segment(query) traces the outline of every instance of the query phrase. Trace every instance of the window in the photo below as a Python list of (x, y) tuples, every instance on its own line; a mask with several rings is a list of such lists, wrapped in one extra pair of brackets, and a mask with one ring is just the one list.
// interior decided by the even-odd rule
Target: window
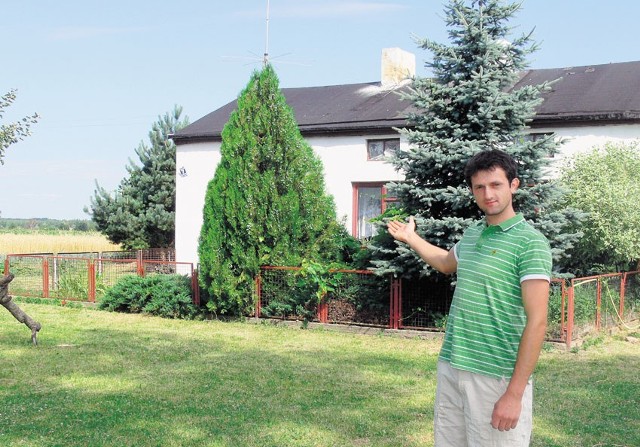
[(371, 220), (377, 217), (385, 211), (387, 207), (392, 205), (396, 200), (395, 198), (387, 197), (386, 182), (382, 183), (353, 183), (353, 218), (352, 233), (356, 238), (363, 239), (372, 237), (375, 233), (375, 228)]
[(367, 159), (372, 161), (383, 160), (394, 152), (398, 150), (400, 145), (400, 139), (398, 138), (396, 139), (390, 139), (368, 140), (367, 143)]

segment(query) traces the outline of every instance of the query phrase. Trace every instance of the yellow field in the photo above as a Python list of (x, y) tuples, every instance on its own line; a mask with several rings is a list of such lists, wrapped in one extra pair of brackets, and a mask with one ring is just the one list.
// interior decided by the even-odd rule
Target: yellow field
[(102, 234), (95, 232), (78, 232), (76, 233), (65, 233), (55, 234), (33, 233), (18, 234), (8, 233), (0, 233), (0, 254), (24, 253), (65, 253), (80, 252), (109, 251), (120, 250), (121, 246), (110, 243)]

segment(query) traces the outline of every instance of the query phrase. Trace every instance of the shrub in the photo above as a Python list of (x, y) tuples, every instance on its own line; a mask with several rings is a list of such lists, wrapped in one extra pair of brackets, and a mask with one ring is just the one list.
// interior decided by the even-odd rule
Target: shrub
[(142, 312), (166, 318), (173, 318), (190, 319), (195, 317), (199, 312), (198, 308), (192, 304), (190, 281), (189, 277), (178, 275), (158, 275), (153, 274), (143, 277), (132, 275), (125, 276), (106, 292), (99, 305), (101, 309), (112, 311), (138, 313)]

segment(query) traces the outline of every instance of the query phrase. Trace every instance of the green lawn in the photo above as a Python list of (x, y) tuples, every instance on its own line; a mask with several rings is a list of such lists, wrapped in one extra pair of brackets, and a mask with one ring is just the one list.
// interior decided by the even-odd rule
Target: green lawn
[[(433, 446), (432, 415), (436, 362), (440, 341), (372, 335), (347, 334), (326, 330), (303, 330), (263, 324), (175, 321), (137, 315), (114, 314), (95, 310), (19, 303), (34, 318), (42, 323), (38, 348), (30, 345), (30, 331), (0, 308), (0, 446), (207, 446), (234, 447), (257, 446)], [(537, 377), (534, 446), (640, 446), (640, 358), (640, 346), (615, 337), (574, 353), (556, 351), (543, 353)]]

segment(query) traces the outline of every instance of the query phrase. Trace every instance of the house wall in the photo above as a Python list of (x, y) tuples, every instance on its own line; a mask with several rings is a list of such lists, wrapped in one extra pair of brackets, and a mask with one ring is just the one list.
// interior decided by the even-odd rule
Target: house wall
[[(182, 262), (198, 262), (198, 240), (203, 219), (203, 208), (207, 185), (214, 175), (215, 169), (221, 158), (219, 142), (199, 143), (178, 145), (176, 155), (176, 259)], [(357, 136), (310, 137), (306, 138), (323, 162), (327, 192), (334, 196), (338, 219), (345, 219), (345, 226), (350, 232), (352, 223), (353, 189), (353, 182), (387, 182), (401, 179), (400, 175), (389, 164), (382, 161), (367, 161), (367, 135)], [(398, 138), (397, 132), (386, 135), (375, 135), (374, 139)], [(407, 142), (401, 141), (401, 149), (407, 146)]]
[[(323, 162), (327, 192), (334, 197), (338, 220), (344, 220), (346, 228), (351, 232), (353, 213), (353, 184), (361, 182), (387, 182), (403, 179), (390, 164), (380, 160), (367, 160), (367, 139), (387, 139), (400, 137), (397, 133), (384, 135), (368, 136), (312, 137), (306, 138)], [(407, 142), (401, 139), (401, 150), (407, 148)]]
[(554, 132), (556, 136), (564, 141), (560, 148), (560, 153), (555, 156), (552, 166), (552, 170), (550, 176), (554, 177), (559, 174), (559, 169), (569, 158), (578, 153), (582, 153), (587, 152), (596, 147), (602, 147), (608, 142), (624, 142), (629, 143), (634, 141), (640, 139), (640, 124), (628, 124), (624, 125), (577, 126), (556, 128), (551, 127), (541, 128), (536, 127), (532, 132), (538, 133)]
[(176, 259), (181, 262), (189, 262), (198, 263), (198, 240), (203, 220), (203, 206), (208, 183), (213, 178), (216, 167), (221, 159), (220, 147), (222, 143), (216, 142), (206, 142), (181, 145), (177, 145), (176, 156), (176, 203), (175, 236)]
[[(384, 182), (401, 180), (402, 176), (394, 170), (391, 165), (382, 161), (367, 161), (367, 139), (398, 138), (397, 132), (385, 135), (334, 136), (310, 137), (306, 138), (320, 157), (324, 167), (327, 192), (334, 196), (338, 218), (343, 220), (347, 229), (351, 232), (353, 213), (353, 183), (362, 182)], [(202, 222), (202, 213), (207, 185), (214, 175), (215, 169), (221, 158), (219, 142), (207, 142), (181, 145), (177, 146), (176, 163), (176, 259), (182, 262), (198, 262), (198, 239)], [(584, 126), (553, 128), (549, 127), (531, 129), (535, 133), (553, 132), (565, 141), (553, 164), (554, 168), (552, 175), (556, 175), (558, 167), (570, 156), (578, 152), (587, 151), (595, 146), (603, 146), (607, 141), (622, 142), (630, 142), (640, 137), (640, 124), (626, 125)], [(408, 147), (408, 143), (401, 139), (401, 150)]]

